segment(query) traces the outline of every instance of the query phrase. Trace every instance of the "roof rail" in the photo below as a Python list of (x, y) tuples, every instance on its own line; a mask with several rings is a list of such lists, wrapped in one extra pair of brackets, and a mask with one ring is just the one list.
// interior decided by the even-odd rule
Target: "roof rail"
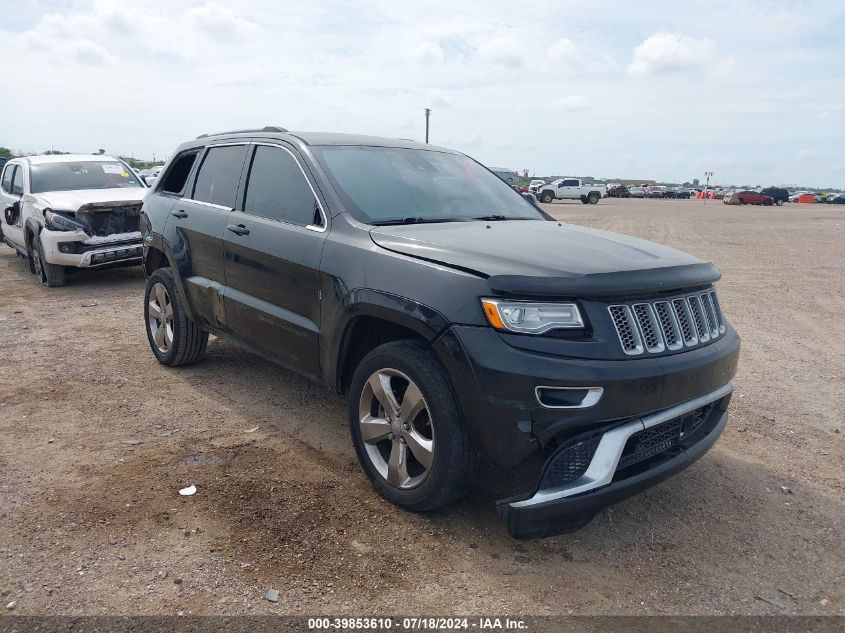
[(207, 133), (199, 135), (196, 139), (208, 138), (206, 137), (228, 134), (250, 133), (257, 132), (274, 132), (281, 133), (288, 132), (288, 129), (278, 126), (266, 126), (262, 128), (246, 129), (234, 130), (216, 133)]

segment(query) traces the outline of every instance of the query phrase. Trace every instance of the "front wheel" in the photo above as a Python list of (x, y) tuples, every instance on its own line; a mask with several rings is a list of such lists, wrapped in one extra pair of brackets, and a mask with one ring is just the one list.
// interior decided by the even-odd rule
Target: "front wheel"
[(780, 199), (781, 200), (777, 200), (776, 203), (777, 206), (782, 206), (784, 204), (784, 200)]
[(396, 505), (412, 511), (425, 511), (441, 507), (462, 497), (468, 489), (476, 469), (477, 457), (450, 383), (443, 368), (434, 354), (424, 343), (412, 341), (398, 341), (385, 344), (371, 351), (361, 362), (354, 373), (349, 392), (348, 412), (352, 440), (362, 467), (378, 493)]
[(162, 268), (153, 272), (148, 279), (145, 292), (144, 317), (149, 343), (154, 354), (160, 363), (170, 366), (180, 366), (195, 363), (205, 354), (209, 333), (200, 330), (197, 324), (187, 316), (177, 291), (172, 271), (168, 268)]
[(549, 191), (543, 191), (540, 197), (541, 202), (546, 203), (550, 203), (554, 200), (554, 196), (553, 192)]
[(57, 265), (46, 262), (44, 255), (39, 235), (32, 235), (29, 255), (30, 259), (30, 271), (37, 276), (40, 283), (49, 287), (57, 287), (64, 286), (66, 282), (66, 270), (64, 266)]
[(587, 199), (588, 203), (591, 204), (597, 204), (599, 200), (599, 195), (596, 193), (590, 193)]

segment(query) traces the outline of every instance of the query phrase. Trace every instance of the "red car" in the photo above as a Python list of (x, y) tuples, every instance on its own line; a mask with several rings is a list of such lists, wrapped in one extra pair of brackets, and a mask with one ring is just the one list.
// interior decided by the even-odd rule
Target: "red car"
[(741, 204), (749, 204), (770, 206), (774, 204), (774, 198), (770, 196), (752, 191), (742, 191), (737, 193), (737, 197)]

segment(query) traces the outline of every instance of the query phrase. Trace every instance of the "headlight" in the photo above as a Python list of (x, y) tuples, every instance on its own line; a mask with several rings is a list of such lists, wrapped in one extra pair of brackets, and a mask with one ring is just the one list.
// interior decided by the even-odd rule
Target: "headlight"
[(80, 230), (84, 231), (86, 229), (85, 225), (77, 220), (50, 209), (45, 209), (44, 214), (45, 222), (48, 228), (52, 230), (63, 231), (75, 231)]
[(498, 330), (534, 334), (541, 334), (554, 329), (566, 329), (583, 328), (584, 324), (577, 305), (573, 303), (550, 303), (542, 302), (536, 303), (490, 299), (482, 299), (481, 302), (486, 316), (491, 325)]

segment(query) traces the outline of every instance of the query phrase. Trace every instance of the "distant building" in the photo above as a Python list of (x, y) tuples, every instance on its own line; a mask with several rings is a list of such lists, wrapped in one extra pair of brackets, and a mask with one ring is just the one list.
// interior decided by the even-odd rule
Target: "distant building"
[(513, 184), (517, 176), (517, 172), (511, 169), (503, 168), (490, 167), (490, 170), (494, 173), (504, 181), (509, 184)]

